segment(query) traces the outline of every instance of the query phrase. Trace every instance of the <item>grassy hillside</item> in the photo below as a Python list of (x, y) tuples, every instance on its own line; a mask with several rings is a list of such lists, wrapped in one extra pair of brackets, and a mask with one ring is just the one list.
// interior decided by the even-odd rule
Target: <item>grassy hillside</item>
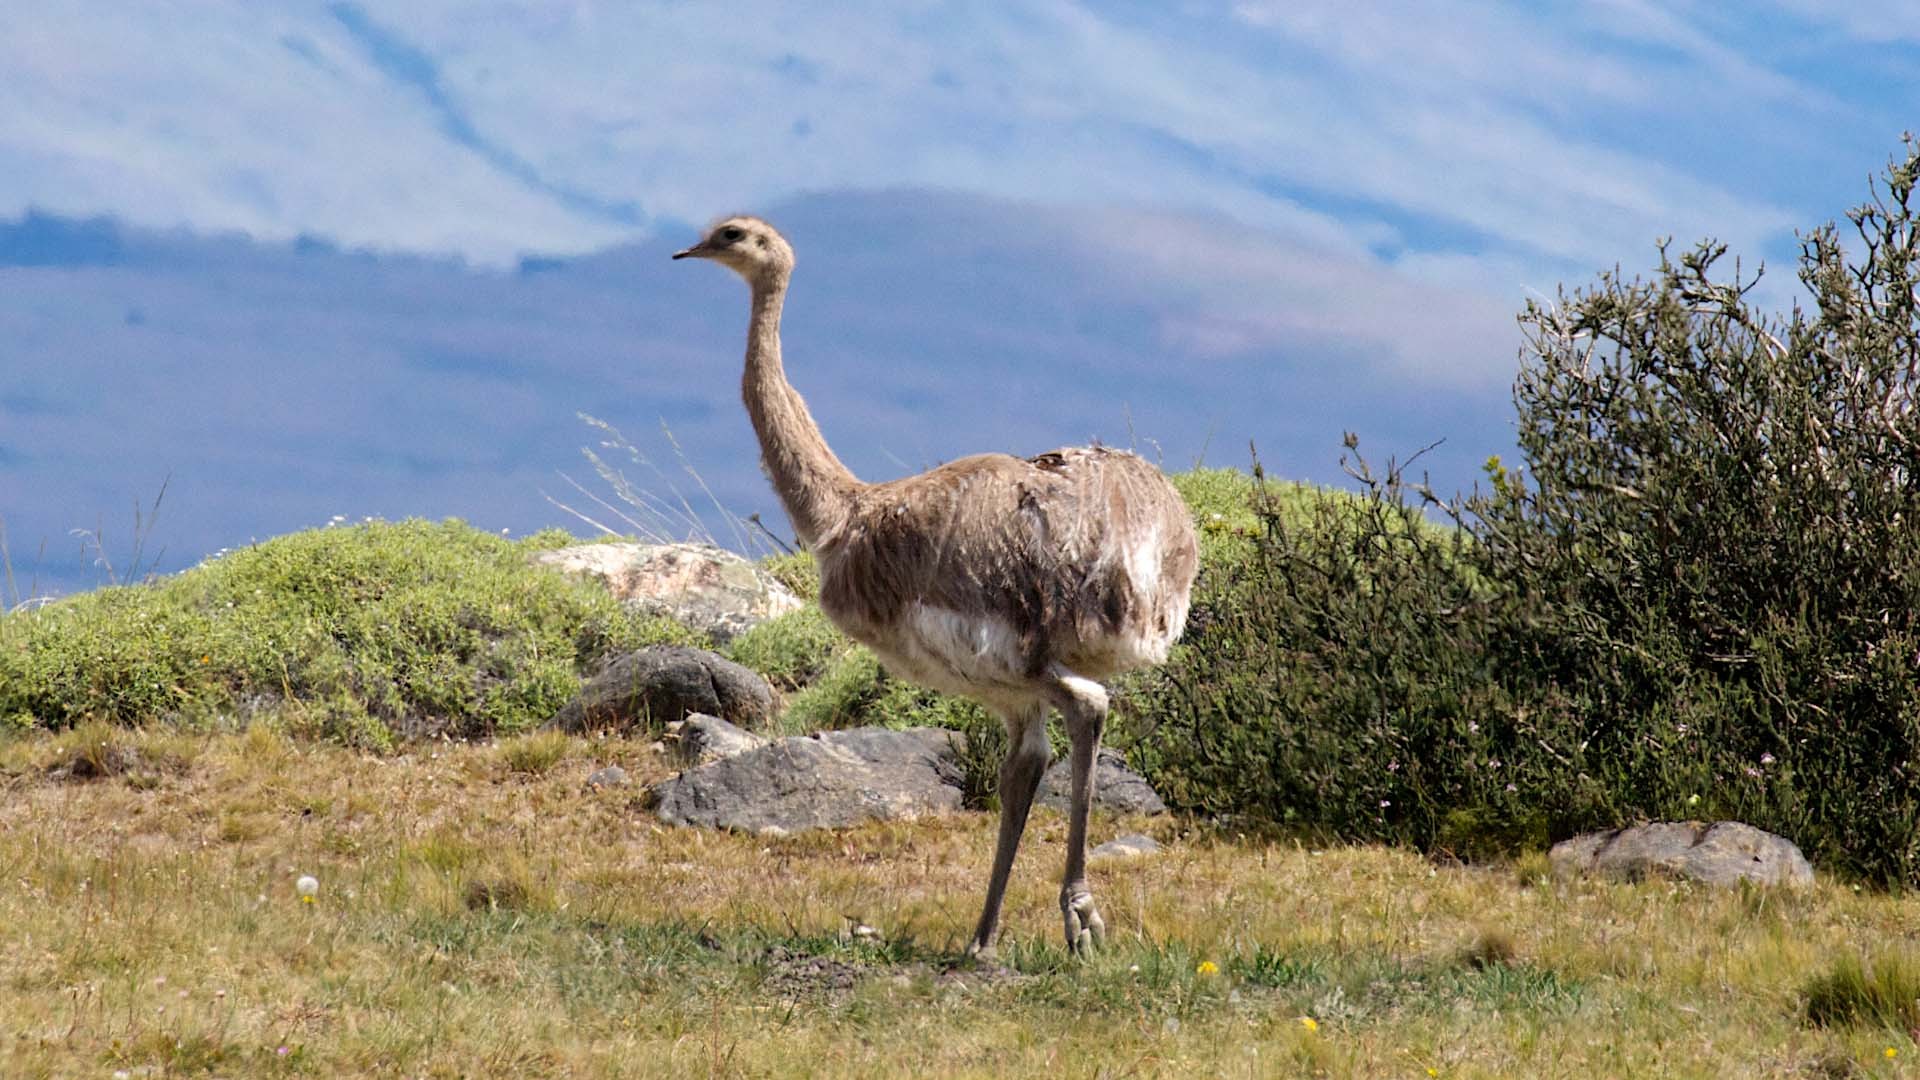
[(524, 729), (549, 718), (576, 691), (582, 667), (610, 653), (658, 641), (697, 641), (697, 636), (670, 622), (629, 615), (602, 590), (529, 565), (530, 553), (575, 541), (557, 530), (514, 542), (454, 522), (411, 521), (310, 530), (267, 541), (149, 584), (104, 589), (0, 617), (0, 725), (18, 730), (59, 729), (87, 721), (135, 725), (162, 723), (196, 729), (234, 728), (259, 715), (300, 733), (385, 749), (398, 737), (481, 736)]

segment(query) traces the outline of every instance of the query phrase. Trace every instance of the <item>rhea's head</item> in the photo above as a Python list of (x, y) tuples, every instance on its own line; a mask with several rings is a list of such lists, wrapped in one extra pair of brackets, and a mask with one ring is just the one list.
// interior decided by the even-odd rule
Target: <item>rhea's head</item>
[(708, 259), (725, 265), (752, 283), (769, 283), (784, 279), (794, 266), (794, 252), (784, 238), (768, 223), (758, 218), (743, 215), (725, 218), (712, 225), (700, 242), (671, 256), (676, 260), (691, 257)]

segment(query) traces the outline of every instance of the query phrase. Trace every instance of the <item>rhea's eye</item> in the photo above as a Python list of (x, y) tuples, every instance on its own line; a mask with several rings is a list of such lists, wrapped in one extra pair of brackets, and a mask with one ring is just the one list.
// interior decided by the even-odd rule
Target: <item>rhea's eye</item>
[(730, 243), (737, 242), (745, 235), (743, 230), (737, 227), (730, 226), (721, 230), (719, 237), (723, 242)]

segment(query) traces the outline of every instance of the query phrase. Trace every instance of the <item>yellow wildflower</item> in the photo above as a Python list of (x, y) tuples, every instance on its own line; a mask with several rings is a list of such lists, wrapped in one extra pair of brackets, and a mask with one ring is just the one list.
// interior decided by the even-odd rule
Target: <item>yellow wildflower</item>
[(1299, 1021), (1300, 1025), (1306, 1030), (1310, 1032), (1317, 1032), (1319, 1026), (1316, 1020), (1308, 1016), (1300, 1016)]
[(1197, 974), (1204, 977), (1210, 977), (1218, 974), (1219, 970), (1218, 966), (1211, 959), (1200, 963), (1195, 970)]

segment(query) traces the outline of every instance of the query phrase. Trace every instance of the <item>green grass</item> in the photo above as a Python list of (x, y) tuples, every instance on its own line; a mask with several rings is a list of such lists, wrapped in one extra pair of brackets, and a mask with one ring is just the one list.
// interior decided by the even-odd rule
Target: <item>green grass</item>
[(1805, 986), (1807, 1020), (1820, 1025), (1859, 1025), (1889, 1027), (1909, 1031), (1920, 1030), (1920, 969), (1909, 952), (1885, 952), (1869, 964), (1856, 954), (1842, 955), (1828, 970), (1810, 979)]
[(829, 622), (816, 604), (810, 601), (805, 608), (776, 617), (735, 637), (726, 647), (729, 658), (762, 674), (776, 690), (789, 693), (801, 689), (819, 680), (840, 655), (853, 649), (855, 645)]
[(555, 731), (539, 731), (506, 739), (499, 744), (499, 754), (503, 763), (513, 772), (534, 775), (544, 775), (566, 758), (573, 748), (572, 742), (562, 733)]
[[(1095, 819), (1093, 840), (1146, 827), (1167, 849), (1154, 858), (1096, 863), (1091, 876), (1111, 930), (1109, 948), (1083, 961), (1061, 948), (1056, 903), (1062, 818), (1037, 811), (1010, 890), (1001, 970), (957, 967), (991, 851), (994, 821), (985, 813), (775, 839), (646, 826), (637, 788), (587, 790), (585, 773), (615, 760), (645, 783), (674, 768), (646, 743), (575, 739), (542, 771), (515, 770), (489, 745), (424, 745), (384, 758), (294, 739), (259, 725), (230, 736), (98, 727), (83, 734), (145, 759), (174, 762), (145, 787), (123, 772), (82, 780), (60, 776), (83, 732), (0, 740), (0, 1075), (439, 1076), (819, 1075), (824, 1076), (1892, 1076), (1911, 1059), (1908, 976), (1895, 975), (1920, 899), (1858, 891), (1825, 879), (1807, 892), (1719, 891), (1673, 883), (1550, 882), (1533, 861), (1463, 868), (1376, 846), (1319, 849), (1159, 821)], [(320, 880), (316, 902), (302, 904), (292, 885), (300, 873)], [(1879, 996), (1891, 1007), (1814, 1006)]]

